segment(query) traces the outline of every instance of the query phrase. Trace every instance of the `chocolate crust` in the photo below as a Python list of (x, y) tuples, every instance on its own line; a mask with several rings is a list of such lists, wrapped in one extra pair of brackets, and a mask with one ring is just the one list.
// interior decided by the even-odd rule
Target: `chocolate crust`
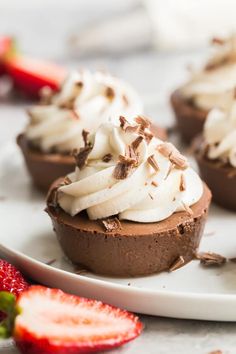
[(203, 138), (200, 136), (194, 139), (193, 145), (194, 149), (194, 154), (197, 161), (202, 179), (206, 182), (211, 190), (214, 202), (219, 205), (227, 209), (231, 210), (236, 211), (236, 168), (233, 167), (227, 164), (222, 165), (218, 160), (211, 160), (206, 157), (205, 153), (205, 149), (203, 149)]
[(59, 177), (64, 176), (73, 171), (75, 163), (73, 156), (68, 155), (64, 155), (57, 153), (46, 154), (39, 151), (31, 148), (29, 145), (25, 134), (19, 134), (17, 137), (17, 143), (21, 150), (23, 154), (28, 171), (32, 179), (35, 186), (42, 191), (47, 191), (52, 183)]
[(201, 133), (208, 113), (208, 111), (202, 110), (196, 107), (190, 102), (187, 101), (183, 96), (180, 89), (176, 89), (171, 95), (170, 100), (172, 107), (174, 111), (177, 124), (182, 140), (188, 144), (193, 140), (193, 138)]
[(186, 212), (180, 212), (174, 214), (166, 220), (156, 223), (138, 223), (122, 220), (120, 222), (120, 228), (110, 232), (106, 232), (101, 221), (90, 221), (85, 211), (73, 217), (66, 213), (59, 207), (54, 207), (51, 202), (55, 191), (60, 181), (56, 181), (51, 188), (47, 200), (47, 212), (52, 220), (54, 230), (62, 249), (67, 257), (72, 263), (81, 265), (95, 273), (117, 276), (133, 276), (146, 275), (170, 269), (174, 262), (182, 255), (185, 264), (193, 259), (198, 248), (205, 224), (211, 197), (211, 193), (205, 184), (204, 187), (204, 193), (200, 200), (192, 207), (193, 215), (191, 216)]
[[(31, 147), (30, 146), (24, 133), (17, 136), (17, 143), (21, 149), (25, 160), (28, 171), (32, 179), (35, 186), (42, 191), (47, 192), (50, 186), (54, 181), (60, 177), (64, 176), (73, 171), (75, 167), (75, 160), (73, 156), (68, 154), (67, 155), (58, 153), (44, 153)], [(155, 124), (152, 124), (151, 127), (153, 134), (163, 140), (167, 140), (167, 134), (165, 129)]]

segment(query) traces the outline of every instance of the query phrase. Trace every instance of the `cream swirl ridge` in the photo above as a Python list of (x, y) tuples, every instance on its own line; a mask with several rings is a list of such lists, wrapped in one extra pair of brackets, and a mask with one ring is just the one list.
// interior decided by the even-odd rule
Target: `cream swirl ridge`
[(214, 109), (209, 112), (204, 128), (204, 135), (205, 141), (207, 145), (207, 157), (211, 159), (217, 159), (223, 162), (228, 163), (232, 166), (236, 168), (236, 102), (235, 98), (231, 99), (231, 103), (227, 109), (225, 110)]
[(157, 222), (167, 218), (176, 212), (184, 210), (191, 212), (190, 207), (200, 199), (203, 191), (202, 182), (196, 173), (188, 166), (187, 161), (171, 143), (165, 143), (153, 136), (148, 129), (148, 121), (141, 117), (136, 117), (136, 124), (130, 125), (122, 116), (120, 126), (109, 123), (101, 125), (96, 134), (86, 142), (85, 147), (81, 149), (77, 157), (77, 163), (80, 167), (76, 167), (75, 171), (65, 180), (70, 182), (58, 188), (58, 202), (62, 209), (73, 216), (86, 209), (90, 219), (94, 220), (116, 215), (120, 218), (138, 222)]
[(62, 152), (68, 152), (75, 148), (80, 148), (83, 143), (81, 133), (83, 129), (93, 132), (97, 130), (100, 124), (110, 121), (114, 122), (117, 121), (120, 115), (133, 115), (142, 113), (142, 105), (138, 96), (134, 90), (126, 83), (108, 74), (100, 72), (81, 71), (71, 73), (63, 84), (59, 93), (53, 95), (49, 92), (46, 96), (46, 100), (45, 104), (35, 106), (29, 110), (30, 121), (26, 129), (26, 135), (28, 140), (45, 152), (55, 151)]
[(202, 70), (193, 73), (189, 81), (181, 88), (181, 92), (185, 98), (189, 100), (197, 107), (207, 111), (215, 107), (223, 109), (227, 107), (230, 101), (230, 99), (236, 85), (236, 36), (232, 36), (225, 40), (217, 39), (213, 39), (213, 43), (217, 45), (218, 49)]

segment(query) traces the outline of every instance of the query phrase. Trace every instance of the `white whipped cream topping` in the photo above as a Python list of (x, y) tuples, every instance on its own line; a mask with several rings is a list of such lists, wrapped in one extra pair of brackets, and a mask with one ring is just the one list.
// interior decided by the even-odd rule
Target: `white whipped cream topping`
[(218, 159), (231, 165), (236, 168), (236, 101), (234, 98), (231, 104), (227, 110), (214, 109), (209, 112), (206, 122), (204, 126), (204, 134), (205, 140), (208, 146), (207, 155), (210, 159)]
[[(153, 137), (150, 143), (145, 139), (142, 140), (137, 149), (138, 159), (138, 163), (127, 177), (123, 179), (117, 179), (114, 175), (114, 170), (120, 155), (125, 155), (127, 148), (140, 134), (133, 132), (125, 131), (120, 127), (110, 123), (102, 124), (93, 139), (92, 137), (93, 145), (92, 150), (84, 167), (80, 170), (77, 166), (74, 172), (67, 176), (71, 180), (70, 184), (59, 187), (58, 194), (58, 203), (66, 212), (73, 216), (84, 210), (86, 210), (90, 219), (94, 220), (116, 215), (121, 219), (125, 219), (143, 223), (156, 222), (167, 218), (176, 212), (188, 209), (192, 205), (196, 203), (201, 197), (203, 192), (203, 185), (201, 180), (197, 174), (189, 167), (182, 169), (174, 167), (169, 158), (164, 156), (162, 152), (158, 151), (158, 147), (165, 145), (162, 141)], [(149, 157), (153, 155), (158, 166), (158, 170), (154, 169), (150, 163)], [(112, 159), (108, 162), (103, 162), (103, 157), (108, 154), (112, 154)], [(184, 188), (180, 188), (184, 181)], [(173, 147), (172, 144), (166, 144)]]
[(116, 122), (120, 115), (133, 115), (142, 113), (142, 105), (138, 96), (134, 90), (126, 83), (110, 75), (100, 72), (80, 71), (82, 72), (73, 72), (66, 80), (62, 86), (60, 92), (53, 95), (48, 104), (35, 106), (29, 111), (30, 121), (26, 129), (26, 137), (43, 151), (48, 152), (54, 150), (61, 152), (67, 152), (75, 148), (80, 148), (83, 143), (81, 133), (83, 129), (94, 133), (102, 123), (109, 121)]
[(232, 92), (236, 86), (236, 36), (232, 36), (218, 45), (218, 49), (213, 56), (208, 62), (206, 66), (200, 71), (193, 73), (191, 79), (180, 89), (185, 98), (190, 100), (199, 108), (207, 111), (216, 107), (224, 110), (228, 105), (232, 96)]

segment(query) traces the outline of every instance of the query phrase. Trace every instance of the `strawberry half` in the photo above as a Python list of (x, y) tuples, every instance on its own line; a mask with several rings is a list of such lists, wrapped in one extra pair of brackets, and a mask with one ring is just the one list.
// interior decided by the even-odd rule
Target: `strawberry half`
[(6, 72), (10, 76), (13, 81), (15, 87), (31, 97), (38, 97), (41, 89), (46, 86), (50, 87), (53, 91), (58, 91), (62, 83), (66, 76), (67, 72), (64, 68), (51, 62), (34, 59), (20, 55), (14, 55), (7, 58), (4, 63)]
[(137, 337), (141, 332), (142, 326), (137, 317), (123, 310), (104, 304), (101, 302), (67, 294), (60, 290), (47, 288), (39, 286), (31, 286), (29, 290), (21, 294), (17, 302), (17, 306), (20, 314), (16, 317), (13, 335), (17, 346), (23, 354), (29, 354), (67, 354), (90, 353), (113, 348), (121, 345)]

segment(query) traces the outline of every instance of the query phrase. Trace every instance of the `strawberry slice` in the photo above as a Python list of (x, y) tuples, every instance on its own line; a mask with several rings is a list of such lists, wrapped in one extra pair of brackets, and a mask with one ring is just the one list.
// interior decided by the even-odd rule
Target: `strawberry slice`
[(14, 47), (15, 47), (13, 38), (8, 36), (0, 36), (0, 76), (4, 74), (5, 74), (5, 68), (4, 61), (8, 55), (14, 51)]
[(31, 97), (38, 97), (41, 89), (45, 86), (47, 86), (56, 91), (59, 89), (61, 84), (65, 78), (67, 73), (64, 68), (54, 63), (40, 60), (34, 59), (20, 55), (15, 55), (8, 57), (5, 61), (5, 69), (12, 79), (15, 86), (18, 89)]
[(141, 332), (142, 326), (137, 317), (123, 310), (104, 304), (101, 302), (67, 294), (60, 290), (47, 288), (40, 286), (31, 286), (29, 290), (22, 293), (17, 302), (17, 306), (20, 314), (16, 317), (13, 335), (17, 346), (22, 353), (27, 354), (67, 354), (90, 353), (115, 348), (137, 337)]

